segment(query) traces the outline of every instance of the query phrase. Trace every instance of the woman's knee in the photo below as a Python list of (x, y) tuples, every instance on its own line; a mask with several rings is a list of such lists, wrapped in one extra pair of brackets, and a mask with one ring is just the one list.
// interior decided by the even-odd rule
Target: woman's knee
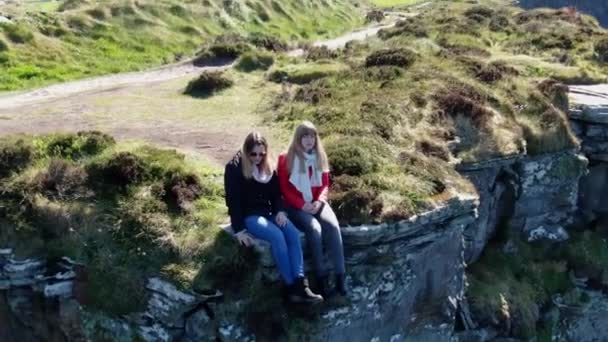
[(283, 233), (288, 244), (292, 245), (295, 244), (300, 244), (300, 233), (298, 229), (289, 220), (286, 225), (283, 228)]

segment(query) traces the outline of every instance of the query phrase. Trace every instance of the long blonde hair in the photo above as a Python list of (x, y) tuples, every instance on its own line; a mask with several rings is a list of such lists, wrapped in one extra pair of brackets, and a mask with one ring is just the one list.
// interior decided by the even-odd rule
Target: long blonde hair
[(323, 172), (329, 172), (329, 165), (328, 158), (315, 126), (309, 121), (303, 121), (296, 129), (287, 153), (287, 164), (288, 172), (291, 173), (296, 154), (300, 158), (300, 163), (298, 172), (303, 173), (307, 173), (304, 161), (305, 157), (304, 156), (305, 151), (302, 148), (301, 141), (303, 136), (307, 135), (311, 135), (315, 137), (315, 145), (314, 149), (317, 155), (317, 161), (316, 170)]
[(265, 147), (266, 153), (260, 165), (262, 170), (266, 173), (272, 173), (274, 169), (270, 160), (271, 159), (269, 147), (266, 139), (259, 133), (259, 132), (255, 131), (248, 134), (243, 144), (241, 151), (241, 167), (243, 175), (246, 179), (251, 179), (253, 174), (253, 168), (256, 166), (249, 160), (249, 155), (255, 147), (260, 145)]

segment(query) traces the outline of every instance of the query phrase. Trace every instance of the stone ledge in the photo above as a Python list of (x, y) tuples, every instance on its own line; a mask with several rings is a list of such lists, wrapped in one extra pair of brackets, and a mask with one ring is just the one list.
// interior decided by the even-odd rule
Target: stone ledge
[[(346, 226), (341, 228), (344, 246), (346, 250), (381, 244), (386, 244), (403, 239), (411, 239), (413, 244), (420, 244), (432, 238), (437, 234), (427, 227), (443, 223), (449, 220), (464, 217), (461, 224), (469, 224), (474, 218), (470, 214), (475, 212), (478, 205), (479, 199), (476, 195), (460, 194), (448, 200), (445, 204), (434, 209), (411, 217), (405, 220), (390, 224), (385, 223), (376, 225)], [(253, 247), (260, 255), (262, 266), (270, 268), (275, 266), (270, 250), (270, 244), (264, 240), (255, 239)], [(300, 233), (305, 259), (305, 270), (311, 270), (309, 260), (308, 261), (305, 235)], [(226, 225), (221, 228), (229, 234), (234, 235), (230, 225)], [(330, 265), (327, 259), (325, 264)], [(346, 260), (350, 264), (352, 260)], [(429, 238), (425, 239), (426, 234)]]
[(507, 166), (514, 164), (519, 161), (525, 158), (527, 156), (524, 154), (516, 154), (497, 158), (495, 158), (477, 162), (464, 162), (456, 165), (455, 168), (456, 170), (461, 172), (482, 170), (483, 169), (493, 168)]
[(608, 105), (603, 104), (599, 105), (580, 104), (576, 104), (569, 112), (569, 118), (590, 123), (604, 124), (608, 124)]

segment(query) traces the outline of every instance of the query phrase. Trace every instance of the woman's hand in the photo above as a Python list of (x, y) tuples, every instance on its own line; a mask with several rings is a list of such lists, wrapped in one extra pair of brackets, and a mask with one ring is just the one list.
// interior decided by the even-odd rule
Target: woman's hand
[(314, 211), (313, 213), (314, 208), (313, 204), (306, 202), (302, 208), (303, 211), (314, 215)]
[(287, 224), (288, 220), (286, 213), (282, 211), (281, 211), (277, 213), (276, 218), (276, 222), (280, 227), (284, 227)]
[(319, 211), (323, 205), (323, 202), (321, 201), (316, 201), (312, 203), (312, 210), (311, 214), (316, 215)]
[(244, 230), (243, 230), (235, 234), (236, 239), (238, 240), (240, 244), (246, 246), (246, 247), (251, 246), (254, 242), (254, 238), (248, 233)]

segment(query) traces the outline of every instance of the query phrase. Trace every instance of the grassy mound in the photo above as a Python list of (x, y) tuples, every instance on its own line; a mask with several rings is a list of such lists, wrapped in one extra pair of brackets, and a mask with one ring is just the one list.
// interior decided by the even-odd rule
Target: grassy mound
[(185, 94), (187, 94), (198, 97), (206, 97), (223, 90), (231, 87), (234, 83), (231, 79), (227, 77), (221, 72), (211, 72), (205, 71), (197, 78), (190, 81), (184, 91)]

